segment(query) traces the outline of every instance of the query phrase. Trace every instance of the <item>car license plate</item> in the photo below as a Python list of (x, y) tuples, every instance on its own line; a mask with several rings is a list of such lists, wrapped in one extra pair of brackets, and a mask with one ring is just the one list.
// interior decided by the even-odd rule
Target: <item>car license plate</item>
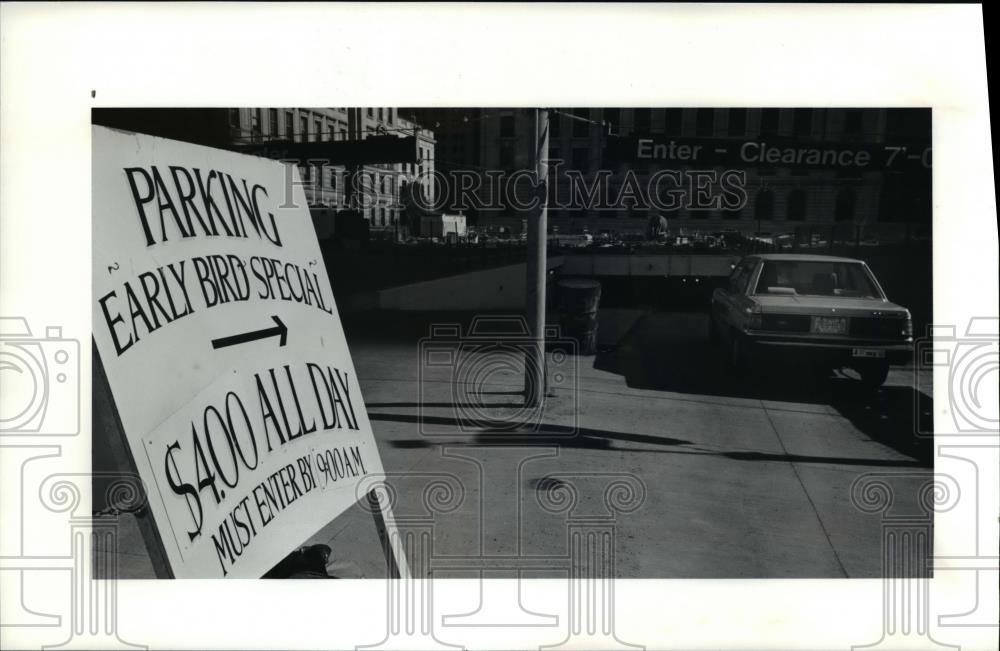
[(812, 323), (811, 332), (819, 334), (846, 334), (847, 330), (847, 319), (834, 317), (814, 317)]
[(885, 350), (874, 349), (854, 348), (852, 351), (852, 357), (871, 358), (885, 358)]

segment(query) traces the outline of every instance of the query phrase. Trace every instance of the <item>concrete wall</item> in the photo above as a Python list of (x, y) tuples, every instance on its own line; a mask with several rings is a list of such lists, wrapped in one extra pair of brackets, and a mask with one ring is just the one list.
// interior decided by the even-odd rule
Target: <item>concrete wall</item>
[(666, 255), (623, 255), (607, 254), (577, 255), (566, 256), (559, 273), (565, 276), (649, 276), (658, 277), (681, 276), (728, 276), (731, 269), (730, 265), (738, 261), (741, 256), (732, 254), (712, 255), (707, 254), (695, 255), (676, 254)]
[[(511, 309), (523, 310), (526, 298), (526, 265), (521, 263), (391, 288), (377, 292), (377, 308), (386, 310), (421, 311), (449, 311)], [(558, 268), (562, 263), (563, 257), (549, 258), (549, 269)]]
[[(347, 312), (368, 309), (415, 311), (450, 311), (511, 309), (522, 310), (525, 304), (525, 263), (520, 263), (385, 289), (359, 298), (349, 305), (338, 303), (340, 309)], [(738, 255), (572, 255), (549, 258), (549, 270), (555, 270), (557, 276), (620, 277), (640, 277), (727, 276), (731, 269), (730, 265), (739, 259)]]

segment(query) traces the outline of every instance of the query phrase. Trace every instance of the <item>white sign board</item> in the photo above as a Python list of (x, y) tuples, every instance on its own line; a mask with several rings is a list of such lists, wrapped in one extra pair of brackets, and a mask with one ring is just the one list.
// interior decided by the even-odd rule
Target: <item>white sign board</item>
[(150, 506), (175, 577), (256, 579), (358, 498), (358, 483), (383, 471), (297, 170), (274, 161), (144, 135), (93, 127), (93, 321), (94, 337), (135, 463), (146, 486)]

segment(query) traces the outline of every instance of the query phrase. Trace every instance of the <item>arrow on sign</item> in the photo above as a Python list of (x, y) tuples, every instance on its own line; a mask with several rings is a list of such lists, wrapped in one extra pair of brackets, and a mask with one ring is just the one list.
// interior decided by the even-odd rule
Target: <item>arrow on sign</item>
[(284, 323), (276, 316), (272, 315), (272, 319), (276, 323), (275, 327), (234, 335), (213, 340), (212, 345), (214, 349), (235, 345), (266, 338), (274, 336), (280, 336), (279, 346), (284, 346), (286, 343), (288, 330)]

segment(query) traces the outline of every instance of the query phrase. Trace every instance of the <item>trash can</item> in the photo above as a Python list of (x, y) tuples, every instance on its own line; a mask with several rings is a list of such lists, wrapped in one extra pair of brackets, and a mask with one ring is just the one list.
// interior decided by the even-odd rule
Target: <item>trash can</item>
[(561, 336), (576, 340), (578, 344), (578, 353), (584, 355), (596, 354), (597, 344), (597, 315), (602, 287), (598, 281), (587, 279), (565, 279), (557, 282), (558, 308), (560, 315)]

